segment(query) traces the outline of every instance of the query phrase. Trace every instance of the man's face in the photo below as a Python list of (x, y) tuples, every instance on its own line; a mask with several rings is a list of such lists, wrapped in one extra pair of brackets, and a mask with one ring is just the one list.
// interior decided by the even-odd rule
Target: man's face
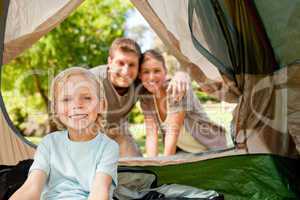
[(132, 52), (123, 52), (119, 50), (116, 50), (113, 55), (113, 57), (109, 57), (108, 59), (109, 73), (110, 79), (113, 85), (118, 86), (116, 87), (128, 88), (134, 81), (137, 78), (139, 65), (139, 60), (138, 55)]

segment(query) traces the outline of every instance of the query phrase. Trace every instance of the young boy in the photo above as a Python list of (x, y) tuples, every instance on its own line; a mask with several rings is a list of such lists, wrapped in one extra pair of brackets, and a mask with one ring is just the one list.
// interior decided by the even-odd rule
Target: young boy
[(110, 139), (105, 135), (99, 132), (102, 127), (105, 120), (105, 98), (101, 84), (93, 74), (86, 69), (75, 67), (77, 68), (70, 68), (60, 73), (53, 81), (51, 89), (51, 111), (55, 121), (65, 130), (52, 133), (43, 138), (42, 142), (38, 146), (33, 163), (29, 171), (29, 176), (21, 188), (17, 190), (10, 200), (36, 200), (40, 199), (55, 200), (61, 199), (78, 200), (94, 200), (98, 199), (105, 200), (112, 199), (112, 193), (117, 184), (117, 164), (119, 156), (119, 151), (117, 143)]

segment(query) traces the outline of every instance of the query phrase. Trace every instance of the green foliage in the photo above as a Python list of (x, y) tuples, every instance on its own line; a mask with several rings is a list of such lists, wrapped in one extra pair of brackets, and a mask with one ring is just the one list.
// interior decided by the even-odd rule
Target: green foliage
[(208, 94), (204, 92), (196, 91), (195, 94), (196, 94), (198, 98), (201, 103), (205, 103), (209, 101), (214, 102), (219, 102), (219, 100), (213, 97), (208, 95)]
[[(43, 108), (43, 103), (41, 98), (38, 93), (35, 93), (35, 95), (23, 96), (17, 95), (15, 94), (19, 91), (6, 91), (2, 93), (3, 97), (5, 100), (5, 105), (9, 114), (10, 118), (13, 122), (16, 127), (22, 132), (26, 132), (27, 127), (29, 123), (29, 121), (34, 122), (36, 126), (39, 126), (39, 124), (43, 124), (46, 120), (45, 116), (46, 108)], [(43, 109), (38, 109), (41, 108)]]
[[(47, 113), (48, 96), (48, 92), (51, 79), (60, 71), (68, 67), (84, 65), (91, 67), (107, 63), (108, 50), (112, 41), (116, 38), (124, 35), (124, 24), (127, 10), (133, 6), (128, 1), (118, 0), (90, 0), (84, 2), (81, 6), (56, 28), (43, 37), (28, 50), (8, 64), (4, 66), (2, 74), (2, 80), (1, 88), (3, 93), (13, 93), (13, 95), (4, 95), (4, 100), (9, 113), (12, 117), (14, 122), (20, 128), (22, 125), (31, 114), (28, 110), (33, 109), (42, 110)], [(12, 98), (20, 99), (21, 103), (11, 104)]]
[(192, 83), (192, 86), (193, 90), (201, 103), (205, 103), (211, 101), (209, 102), (219, 103), (220, 101), (214, 97), (211, 96), (204, 92), (202, 92), (198, 90), (199, 86), (194, 80)]
[(141, 111), (140, 105), (139, 102), (137, 103), (136, 104), (131, 111), (128, 118), (129, 118), (129, 123), (137, 124), (144, 123), (144, 117)]

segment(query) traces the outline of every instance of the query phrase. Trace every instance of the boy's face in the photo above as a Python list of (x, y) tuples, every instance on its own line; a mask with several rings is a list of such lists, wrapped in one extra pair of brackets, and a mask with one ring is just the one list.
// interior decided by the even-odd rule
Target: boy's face
[(80, 133), (84, 130), (94, 125), (100, 110), (99, 104), (99, 100), (97, 94), (97, 88), (93, 82), (86, 77), (82, 75), (73, 75), (65, 81), (58, 85), (57, 91), (56, 106), (56, 112), (60, 121), (70, 130)]
[(118, 87), (127, 88), (132, 84), (137, 77), (138, 73), (139, 65), (139, 60), (138, 55), (132, 52), (124, 52), (120, 50), (116, 50), (113, 55), (113, 57), (109, 57), (108, 59), (109, 73), (110, 79), (113, 85)]

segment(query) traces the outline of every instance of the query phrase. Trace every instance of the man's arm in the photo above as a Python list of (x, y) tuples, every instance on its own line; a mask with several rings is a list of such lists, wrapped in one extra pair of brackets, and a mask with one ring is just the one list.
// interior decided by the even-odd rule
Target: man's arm
[(94, 178), (90, 194), (88, 198), (88, 200), (109, 200), (110, 186), (111, 188), (112, 181), (112, 177), (102, 172), (97, 172)]
[[(138, 157), (142, 156), (142, 155), (139, 149), (134, 140), (134, 139), (129, 131), (129, 129), (127, 128), (115, 127), (117, 128), (112, 128), (108, 129), (106, 133), (108, 136), (119, 144), (120, 156), (121, 157)], [(128, 125), (124, 125), (125, 127)]]
[(47, 176), (45, 172), (41, 170), (33, 170), (29, 175), (24, 184), (11, 196), (9, 200), (39, 200), (43, 189), (47, 179)]
[(178, 72), (176, 72), (173, 78), (172, 78), (168, 87), (167, 90), (168, 93), (172, 95), (170, 96), (177, 101), (183, 100), (182, 99), (185, 95), (187, 90), (189, 89), (190, 79), (189, 75), (187, 73), (180, 71)]

